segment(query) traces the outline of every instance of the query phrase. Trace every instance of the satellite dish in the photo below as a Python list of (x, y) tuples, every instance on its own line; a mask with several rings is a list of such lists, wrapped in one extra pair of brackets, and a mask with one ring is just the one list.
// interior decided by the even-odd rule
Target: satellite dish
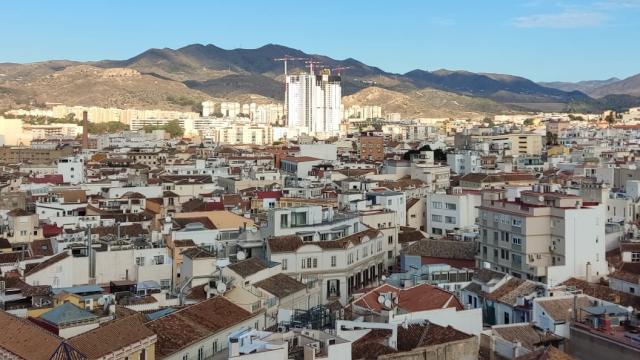
[(381, 276), (382, 281), (384, 281), (388, 278), (384, 275)]
[(377, 301), (381, 304), (383, 304), (385, 300), (385, 297), (382, 295), (380, 295), (377, 300), (379, 300)]
[(227, 289), (227, 287), (225, 283), (221, 282), (219, 282), (216, 288), (216, 289), (219, 294), (223, 294)]
[(386, 299), (384, 302), (384, 306), (387, 308), (391, 309), (392, 307), (392, 301), (390, 299)]
[(99, 302), (97, 303), (101, 306), (105, 304), (105, 299), (102, 297), (100, 297), (97, 302)]
[(237, 260), (241, 261), (246, 259), (246, 255), (243, 251), (239, 251), (236, 255)]

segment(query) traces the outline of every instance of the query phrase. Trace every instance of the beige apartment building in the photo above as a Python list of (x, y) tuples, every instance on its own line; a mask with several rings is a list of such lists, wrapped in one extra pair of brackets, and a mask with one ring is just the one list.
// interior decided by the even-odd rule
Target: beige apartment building
[(540, 187), (536, 187), (534, 191), (522, 191), (516, 196), (505, 190), (484, 190), (479, 208), (479, 251), (476, 257), (478, 267), (488, 268), (510, 274), (516, 277), (539, 281), (552, 286), (572, 277), (594, 280), (607, 274), (608, 268), (605, 256), (605, 234), (606, 208), (601, 204), (584, 202), (581, 197), (559, 193), (542, 192)]

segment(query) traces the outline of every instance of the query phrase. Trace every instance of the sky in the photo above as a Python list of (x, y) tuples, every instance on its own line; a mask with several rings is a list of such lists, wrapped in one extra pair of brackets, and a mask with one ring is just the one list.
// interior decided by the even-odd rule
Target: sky
[(52, 59), (91, 60), (130, 58), (150, 48), (178, 48), (192, 43), (212, 44), (224, 48), (256, 48), (271, 42), (338, 59), (351, 57), (390, 72), (403, 73), (414, 69), (435, 70), (440, 68), (519, 75), (538, 81), (573, 81), (625, 77), (640, 73), (640, 0), (585, 0), (563, 1), (541, 0), (298, 0), (230, 0), (226, 1), (110, 0), (97, 1), (63, 0), (3, 1), (0, 20), (0, 62), (32, 62)]

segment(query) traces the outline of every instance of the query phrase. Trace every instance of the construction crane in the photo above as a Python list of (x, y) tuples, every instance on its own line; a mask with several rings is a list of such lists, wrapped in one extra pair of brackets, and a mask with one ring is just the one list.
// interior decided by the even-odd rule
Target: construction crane
[(313, 71), (314, 65), (318, 65), (322, 63), (321, 62), (316, 60), (310, 59), (309, 59), (305, 61), (305, 65), (309, 68), (309, 73), (313, 75), (314, 73), (314, 69)]
[(280, 58), (275, 58), (272, 60), (277, 61), (283, 61), (284, 63), (284, 73), (285, 77), (287, 76), (288, 72), (288, 62), (291, 61), (304, 61), (308, 60), (307, 58), (295, 57), (290, 56), (288, 55), (284, 55), (284, 57)]

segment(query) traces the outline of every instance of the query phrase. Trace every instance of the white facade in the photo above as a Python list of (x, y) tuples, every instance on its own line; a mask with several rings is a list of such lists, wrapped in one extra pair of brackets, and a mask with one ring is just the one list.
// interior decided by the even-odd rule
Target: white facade
[(84, 159), (77, 157), (69, 157), (67, 158), (63, 158), (58, 160), (57, 165), (57, 170), (59, 175), (60, 173), (63, 177), (63, 181), (67, 183), (76, 184), (85, 182), (85, 168)]
[(330, 136), (339, 132), (341, 117), (341, 92), (340, 77), (324, 73), (320, 75), (310, 74), (288, 75), (286, 81), (287, 87), (286, 96), (288, 127), (294, 129), (311, 134), (326, 135)]
[(435, 235), (443, 235), (456, 229), (463, 230), (470, 230), (475, 228), (475, 221), (478, 216), (478, 211), (477, 207), (481, 202), (481, 197), (479, 193), (473, 192), (465, 192), (460, 189), (453, 189), (451, 194), (433, 193), (427, 195), (425, 207), (425, 231), (430, 234)]

